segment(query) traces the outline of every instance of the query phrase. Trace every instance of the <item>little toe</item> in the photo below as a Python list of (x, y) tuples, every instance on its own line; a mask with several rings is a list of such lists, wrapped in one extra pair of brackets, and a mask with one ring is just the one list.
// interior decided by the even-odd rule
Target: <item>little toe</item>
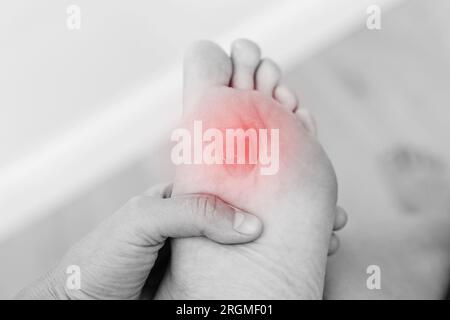
[(298, 100), (296, 94), (286, 86), (281, 84), (276, 87), (274, 93), (274, 97), (281, 105), (289, 110), (289, 111), (294, 112), (296, 111), (298, 104)]
[(337, 207), (336, 210), (336, 215), (334, 224), (333, 229), (335, 231), (337, 231), (341, 229), (346, 225), (348, 220), (348, 216), (345, 210), (340, 207)]
[(281, 71), (276, 63), (269, 59), (265, 58), (261, 62), (257, 69), (256, 74), (256, 89), (264, 94), (268, 96), (273, 97), (275, 89), (279, 82), (281, 77)]
[(338, 251), (340, 243), (338, 236), (334, 233), (333, 233), (330, 239), (329, 249), (328, 251), (328, 255), (332, 255), (336, 253)]
[(253, 90), (255, 87), (255, 71), (260, 61), (261, 53), (260, 49), (254, 42), (244, 39), (238, 39), (233, 42), (231, 48), (231, 57), (233, 68), (233, 72), (231, 81), (231, 85), (233, 88), (245, 90)]
[(315, 136), (317, 136), (317, 129), (316, 124), (314, 119), (308, 110), (304, 108), (297, 108), (296, 112), (295, 113), (302, 123), (307, 131), (311, 134)]
[(189, 108), (198, 97), (210, 88), (220, 86), (228, 86), (230, 81), (232, 70), (231, 60), (222, 48), (210, 41), (198, 41), (191, 46), (186, 52), (184, 60), (184, 73), (183, 77), (184, 89), (184, 107)]

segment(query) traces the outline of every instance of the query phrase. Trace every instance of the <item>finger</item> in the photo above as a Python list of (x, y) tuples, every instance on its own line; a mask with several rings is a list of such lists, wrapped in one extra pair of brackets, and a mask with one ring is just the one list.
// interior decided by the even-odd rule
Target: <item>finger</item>
[(166, 198), (170, 198), (172, 192), (173, 184), (174, 183), (161, 183), (155, 185), (151, 187), (142, 194), (145, 196), (151, 197)]
[(339, 207), (337, 207), (336, 211), (336, 215), (333, 230), (336, 231), (337, 231), (341, 229), (346, 225), (348, 220), (348, 216), (346, 212), (343, 208)]
[(336, 253), (338, 251), (340, 243), (338, 236), (334, 233), (333, 233), (330, 239), (329, 249), (328, 251), (328, 255), (332, 255)]
[(262, 233), (262, 222), (255, 216), (232, 207), (215, 196), (203, 195), (187, 195), (175, 197), (168, 199), (162, 199), (147, 197), (138, 197), (132, 200), (130, 204), (133, 208), (136, 224), (146, 238), (162, 242), (169, 237), (177, 238), (188, 237), (205, 236), (218, 243), (229, 244), (243, 243), (255, 240)]

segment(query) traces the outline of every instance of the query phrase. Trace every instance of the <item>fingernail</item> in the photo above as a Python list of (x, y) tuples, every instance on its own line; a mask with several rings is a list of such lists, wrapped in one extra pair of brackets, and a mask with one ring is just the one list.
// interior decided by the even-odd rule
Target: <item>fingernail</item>
[(256, 217), (238, 210), (235, 210), (234, 220), (233, 224), (233, 228), (240, 233), (250, 235), (255, 234), (259, 232), (261, 228), (261, 224), (260, 220)]

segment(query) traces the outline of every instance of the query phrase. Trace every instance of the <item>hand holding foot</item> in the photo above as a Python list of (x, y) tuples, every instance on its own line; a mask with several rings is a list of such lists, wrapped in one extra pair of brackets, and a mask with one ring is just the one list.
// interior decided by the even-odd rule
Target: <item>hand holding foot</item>
[[(193, 195), (162, 199), (163, 195), (170, 193), (169, 187), (152, 189), (146, 195), (134, 198), (70, 250), (56, 268), (34, 284), (24, 289), (16, 298), (23, 299), (136, 299), (141, 296), (141, 292), (154, 265), (160, 249), (168, 237), (191, 237), (204, 236), (224, 244), (245, 243), (253, 240), (261, 234), (262, 226), (261, 221), (256, 217), (234, 209), (216, 197), (203, 195)], [(71, 289), (66, 286), (67, 266), (78, 266), (80, 273), (80, 289)]]

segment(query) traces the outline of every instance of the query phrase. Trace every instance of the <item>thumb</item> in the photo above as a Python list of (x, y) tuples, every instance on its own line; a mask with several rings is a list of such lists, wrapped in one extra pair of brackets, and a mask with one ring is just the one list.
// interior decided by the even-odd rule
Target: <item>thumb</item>
[(133, 206), (139, 210), (134, 210), (138, 216), (135, 220), (149, 239), (157, 239), (162, 242), (169, 237), (178, 238), (189, 237), (204, 236), (216, 242), (226, 244), (234, 244), (250, 242), (258, 238), (262, 231), (262, 223), (260, 219), (255, 216), (235, 208), (221, 200), (217, 197), (208, 195), (185, 195), (164, 199), (146, 196), (138, 197), (132, 200)]

